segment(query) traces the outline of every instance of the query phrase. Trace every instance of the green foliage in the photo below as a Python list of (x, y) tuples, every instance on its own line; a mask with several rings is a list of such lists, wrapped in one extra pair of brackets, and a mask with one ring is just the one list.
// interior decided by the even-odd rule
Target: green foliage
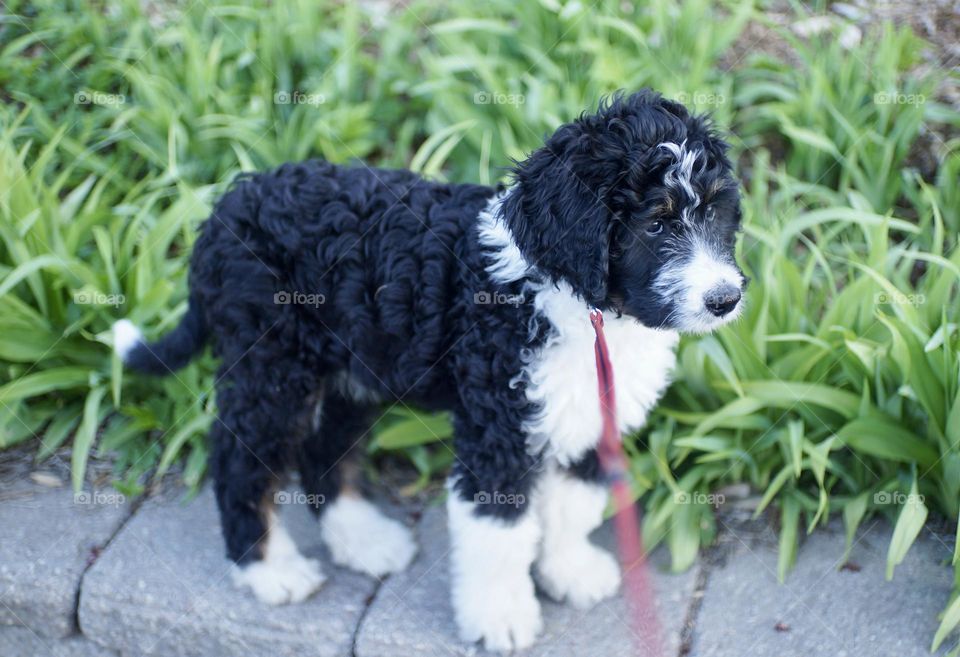
[[(781, 516), (780, 577), (788, 576), (800, 537), (839, 512), (851, 546), (856, 528), (870, 514), (883, 513), (896, 522), (887, 565), (891, 576), (929, 514), (960, 516), (960, 374), (958, 301), (960, 210), (960, 138), (934, 143), (939, 170), (926, 180), (910, 166), (920, 135), (956, 134), (960, 112), (935, 101), (936, 77), (915, 73), (921, 42), (907, 30), (882, 26), (847, 50), (829, 33), (806, 42), (775, 26), (770, 34), (792, 49), (791, 61), (734, 47), (745, 26), (765, 19), (750, 3), (661, 0), (639, 3), (490, 0), (477, 6), (414, 2), (381, 17), (355, 3), (247, 0), (222, 4), (44, 2), (10, 3), (0, 21), (0, 272), (0, 448), (37, 438), (38, 460), (73, 441), (74, 484), (80, 486), (90, 453), (114, 459), (118, 487), (131, 494), (178, 462), (191, 486), (204, 477), (205, 433), (213, 414), (213, 362), (205, 357), (165, 380), (125, 377), (110, 354), (108, 326), (127, 316), (156, 336), (173, 327), (185, 309), (185, 259), (212, 201), (236, 173), (312, 156), (415, 168), (437, 178), (492, 183), (549, 132), (616, 89), (649, 85), (704, 111), (729, 128), (744, 184), (745, 230), (739, 256), (752, 279), (744, 319), (714, 335), (682, 341), (676, 382), (642, 434), (627, 441), (637, 496), (643, 496), (647, 540), (669, 544), (675, 568), (685, 568), (715, 533), (713, 495), (729, 484), (747, 482), (760, 496), (758, 512), (776, 508)], [(389, 409), (376, 425), (371, 454), (401, 453), (417, 467), (423, 486), (452, 462), (449, 421), (401, 406)], [(960, 623), (959, 597), (950, 604), (934, 642), (938, 646)]]

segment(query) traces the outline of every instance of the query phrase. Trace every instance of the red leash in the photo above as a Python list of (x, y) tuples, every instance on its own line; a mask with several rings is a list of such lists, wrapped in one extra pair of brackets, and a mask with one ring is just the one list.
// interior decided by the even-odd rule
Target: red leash
[(644, 657), (661, 657), (663, 653), (661, 633), (655, 606), (654, 594), (646, 565), (646, 554), (643, 548), (637, 512), (631, 498), (628, 476), (628, 469), (616, 420), (616, 404), (612, 366), (603, 331), (604, 322), (602, 312), (595, 308), (589, 315), (596, 334), (595, 351), (602, 419), (602, 434), (598, 449), (599, 461), (609, 481), (615, 506), (614, 524), (623, 575), (625, 595), (634, 620), (634, 631), (638, 654)]

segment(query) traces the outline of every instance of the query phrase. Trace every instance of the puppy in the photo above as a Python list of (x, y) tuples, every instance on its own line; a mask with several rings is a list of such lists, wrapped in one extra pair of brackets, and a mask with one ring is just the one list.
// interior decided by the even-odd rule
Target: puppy
[(640, 428), (670, 380), (679, 331), (705, 333), (738, 316), (745, 280), (733, 257), (740, 222), (739, 193), (724, 143), (705, 118), (647, 90), (601, 103), (599, 111), (564, 125), (515, 169), (508, 188), (429, 182), (410, 172), (341, 167), (320, 161), (284, 165), (270, 173), (242, 176), (218, 203), (196, 242), (190, 266), (188, 311), (175, 331), (149, 345), (127, 320), (115, 325), (115, 346), (129, 368), (164, 375), (184, 365), (208, 342), (222, 363), (217, 376), (218, 418), (212, 428), (211, 470), (228, 557), (236, 563), (235, 580), (268, 604), (302, 601), (324, 582), (320, 564), (301, 555), (271, 506), (284, 474), (298, 469), (303, 492), (316, 501), (323, 537), (335, 562), (378, 577), (403, 569), (416, 552), (410, 532), (362, 498), (343, 465), (352, 447), (366, 437), (383, 404), (400, 404), (452, 413), (457, 458), (447, 483), (453, 608), (462, 638), (498, 651), (528, 647), (542, 627), (533, 578), (549, 596), (585, 608), (616, 592), (621, 577), (615, 559), (587, 539), (601, 521), (606, 499), (595, 455), (601, 424), (589, 311), (602, 308), (617, 388), (620, 430)]

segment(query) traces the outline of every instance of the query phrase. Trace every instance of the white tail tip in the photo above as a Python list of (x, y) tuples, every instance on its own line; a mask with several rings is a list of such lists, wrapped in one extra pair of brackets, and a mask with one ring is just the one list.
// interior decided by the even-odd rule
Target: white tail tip
[(114, 351), (124, 361), (127, 356), (136, 346), (142, 342), (143, 338), (141, 331), (130, 321), (125, 318), (114, 323), (112, 328)]

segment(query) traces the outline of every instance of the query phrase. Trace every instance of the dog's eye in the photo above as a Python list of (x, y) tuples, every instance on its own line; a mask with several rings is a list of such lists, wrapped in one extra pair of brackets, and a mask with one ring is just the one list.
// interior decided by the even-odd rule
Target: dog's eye
[(658, 235), (663, 231), (664, 225), (662, 221), (657, 220), (650, 223), (646, 228), (646, 232), (651, 235)]
[(716, 214), (715, 208), (711, 206), (707, 208), (705, 215), (706, 220), (711, 222), (715, 220)]

